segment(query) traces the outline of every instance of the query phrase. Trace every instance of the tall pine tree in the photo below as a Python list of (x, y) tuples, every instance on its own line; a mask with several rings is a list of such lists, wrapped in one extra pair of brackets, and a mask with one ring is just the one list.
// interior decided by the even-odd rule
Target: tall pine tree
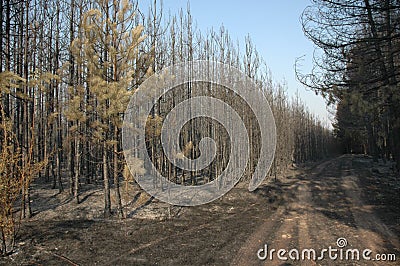
[[(105, 198), (104, 215), (107, 217), (111, 215), (111, 207), (110, 186), (112, 177), (114, 181), (116, 205), (118, 216), (123, 216), (119, 184), (119, 179), (121, 175), (121, 148), (120, 137), (124, 111), (128, 103), (134, 85), (133, 79), (137, 70), (136, 66), (141, 55), (139, 50), (140, 44), (145, 38), (142, 34), (143, 27), (139, 25), (134, 26), (134, 15), (131, 4), (127, 1), (117, 2), (119, 1), (96, 1), (97, 9), (93, 9), (84, 14), (80, 30), (80, 36), (74, 40), (71, 46), (71, 50), (78, 65), (83, 66), (86, 81), (82, 84), (76, 84), (76, 88), (69, 90), (75, 93), (69, 105), (68, 119), (74, 123), (73, 129), (75, 140), (75, 158), (80, 154), (79, 129), (82, 123), (89, 119), (90, 130), (86, 131), (88, 139), (97, 147), (101, 154), (102, 177), (104, 181), (104, 192)], [(79, 85), (85, 86), (86, 90), (79, 89)], [(75, 171), (79, 171), (79, 167), (75, 166)]]

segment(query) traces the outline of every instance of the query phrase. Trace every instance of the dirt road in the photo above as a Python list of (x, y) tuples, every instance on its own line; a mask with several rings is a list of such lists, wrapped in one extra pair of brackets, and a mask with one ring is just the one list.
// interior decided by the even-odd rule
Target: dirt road
[[(400, 261), (399, 252), (400, 245), (398, 235), (389, 229), (374, 210), (375, 206), (363, 201), (363, 196), (370, 197), (372, 204), (375, 191), (363, 186), (367, 182), (362, 183), (359, 179), (365, 179), (372, 173), (365, 169), (371, 166), (372, 160), (358, 156), (343, 156), (336, 159), (325, 162), (299, 176), (297, 181), (289, 189), (296, 193), (292, 198), (266, 221), (255, 230), (238, 252), (232, 264), (237, 265), (283, 265), (313, 265), (384, 265), (388, 264), (397, 265), (396, 262), (388, 262), (394, 259), (393, 254), (397, 257), (397, 263)], [(399, 195), (392, 199), (392, 204), (397, 204), (397, 216), (391, 225), (399, 226)], [(314, 253), (304, 252), (304, 259), (302, 251), (306, 249), (316, 251), (313, 261)], [(280, 260), (277, 253), (278, 249), (283, 249)], [(363, 255), (364, 249), (370, 249), (371, 251)], [(375, 176), (374, 181), (379, 183), (379, 177)], [(323, 248), (328, 250), (321, 254)], [(329, 246), (333, 247), (330, 254)], [(276, 251), (271, 253), (272, 248)]]
[[(6, 258), (0, 258), (0, 264), (15, 265), (58, 265), (62, 264), (81, 265), (295, 265), (398, 265), (400, 258), (399, 236), (400, 232), (400, 195), (399, 182), (386, 164), (373, 163), (372, 159), (361, 156), (346, 155), (303, 169), (296, 169), (286, 176), (270, 182), (251, 193), (246, 190), (245, 184), (235, 188), (221, 199), (206, 205), (195, 207), (173, 209), (173, 218), (161, 219), (139, 219), (134, 217), (122, 220), (86, 219), (76, 219), (62, 220), (53, 218), (46, 220), (46, 213), (42, 213), (39, 219), (25, 222), (20, 230), (19, 246), (16, 253)], [(347, 249), (359, 249), (360, 260), (345, 260)], [(397, 262), (381, 261), (372, 260), (378, 253), (392, 260), (391, 254), (395, 254)], [(309, 250), (304, 255), (314, 256), (310, 249), (316, 250), (316, 258), (301, 260), (303, 249)], [(319, 260), (323, 248), (338, 250), (330, 254), (325, 251), (323, 260)], [(371, 260), (367, 261), (362, 258), (364, 249), (370, 249), (371, 253), (366, 254)], [(289, 260), (278, 259), (277, 252), (281, 248), (287, 252), (279, 255)], [(339, 256), (334, 261), (328, 257), (335, 255)], [(272, 249), (276, 250), (270, 258), (269, 254)], [(162, 203), (153, 202), (148, 207)], [(70, 212), (71, 217), (71, 208), (63, 207)], [(299, 251), (298, 260), (296, 254), (295, 249)]]

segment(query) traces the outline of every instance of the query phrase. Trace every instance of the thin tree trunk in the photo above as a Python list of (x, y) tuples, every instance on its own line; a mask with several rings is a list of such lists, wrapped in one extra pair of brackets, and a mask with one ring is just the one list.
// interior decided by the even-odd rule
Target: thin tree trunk
[[(76, 137), (75, 140), (75, 163), (75, 170), (73, 188), (73, 195), (77, 204), (79, 204), (79, 183), (80, 165), (79, 144), (79, 137)], [(78, 126), (79, 128), (79, 125)], [(72, 187), (72, 184), (71, 185)]]
[(103, 143), (103, 155), (102, 159), (103, 169), (104, 191), (104, 204), (105, 202), (104, 211), (104, 217), (106, 217), (106, 218), (111, 216), (111, 209), (110, 190), (110, 186), (108, 173), (107, 158), (107, 149), (105, 141)]
[(117, 213), (118, 217), (123, 217), (123, 213), (121, 197), (120, 190), (118, 164), (119, 163), (118, 156), (118, 142), (117, 144), (118, 136), (118, 129), (115, 125), (114, 132), (114, 141), (116, 142), (114, 145), (114, 150), (113, 165), (114, 183), (116, 196), (117, 208)]

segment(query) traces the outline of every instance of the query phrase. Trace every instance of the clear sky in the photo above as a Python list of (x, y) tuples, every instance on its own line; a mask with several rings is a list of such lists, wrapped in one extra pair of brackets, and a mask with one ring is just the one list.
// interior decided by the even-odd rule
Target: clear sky
[[(305, 60), (302, 63), (302, 69), (306, 72), (310, 71), (312, 66), (312, 56), (314, 49), (312, 42), (305, 37), (302, 31), (300, 21), (300, 16), (305, 7), (310, 4), (310, 0), (193, 0), (189, 0), (191, 13), (199, 29), (204, 32), (208, 29), (212, 28), (217, 29), (223, 24), (230, 34), (234, 41), (239, 40), (243, 48), (245, 35), (249, 34), (260, 55), (264, 58), (273, 75), (274, 81), (285, 81), (288, 86), (288, 95), (292, 96), (298, 91), (302, 99), (313, 113), (317, 115), (323, 120), (327, 120), (332, 117), (327, 113), (325, 102), (321, 96), (316, 96), (314, 92), (310, 91), (297, 81), (295, 77), (294, 66), (296, 58), (305, 56)], [(171, 14), (177, 13), (180, 8), (186, 8), (188, 0), (163, 0), (163, 7), (165, 12), (171, 11)], [(139, 0), (141, 8), (147, 6), (154, 0)]]

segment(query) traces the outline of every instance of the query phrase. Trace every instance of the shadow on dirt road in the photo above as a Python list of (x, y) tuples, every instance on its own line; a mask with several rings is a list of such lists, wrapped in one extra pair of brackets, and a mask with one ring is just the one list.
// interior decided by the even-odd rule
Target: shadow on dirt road
[[(388, 198), (386, 207), (373, 200), (372, 195), (378, 192), (370, 190), (369, 183), (380, 184), (391, 176), (372, 176), (372, 159), (361, 156), (345, 155), (323, 163), (296, 176), (297, 182), (292, 185), (291, 192), (295, 191), (296, 195), (283, 206), (253, 233), (239, 251), (232, 264), (236, 265), (396, 265), (396, 262), (384, 261), (376, 261), (380, 258), (388, 260), (394, 260), (393, 253), (399, 261), (400, 247), (398, 236), (399, 232), (399, 193), (393, 189), (379, 192)], [(372, 252), (363, 258), (362, 252), (369, 248)], [(277, 253), (278, 249), (283, 249), (280, 260)], [(337, 251), (328, 254), (329, 246)], [(303, 253), (305, 249), (316, 250), (315, 254), (307, 251)], [(359, 256), (354, 252), (356, 248), (359, 252)], [(259, 256), (255, 255), (261, 249)], [(325, 247), (328, 251), (322, 252)], [(382, 221), (384, 218), (387, 224)], [(384, 208), (386, 213), (382, 212)]]

